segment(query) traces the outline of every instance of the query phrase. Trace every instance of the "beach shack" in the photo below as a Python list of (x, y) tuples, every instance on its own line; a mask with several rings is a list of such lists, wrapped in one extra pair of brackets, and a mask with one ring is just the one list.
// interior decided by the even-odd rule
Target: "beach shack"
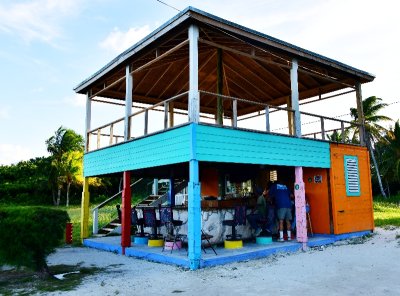
[[(188, 7), (140, 41), (122, 53), (75, 88), (77, 93), (86, 95), (86, 114), (84, 168), (84, 188), (82, 196), (81, 237), (85, 239), (89, 237), (89, 216), (93, 213), (93, 234), (98, 232), (97, 222), (98, 206), (89, 211), (89, 178), (112, 174), (123, 174), (120, 227), (121, 231), (120, 245), (122, 253), (135, 246), (131, 236), (132, 210), (139, 212), (136, 219), (145, 219), (145, 208), (155, 208), (158, 216), (158, 205), (166, 205), (172, 209), (180, 233), (186, 235), (188, 268), (195, 269), (202, 267), (202, 242), (222, 243), (233, 230), (244, 239), (251, 238), (249, 226), (224, 222), (236, 219), (238, 206), (246, 205), (246, 214), (254, 208), (259, 189), (265, 187), (269, 181), (279, 179), (293, 190), (296, 213), (296, 245), (307, 247), (310, 225), (314, 234), (341, 235), (370, 231), (374, 229), (369, 154), (365, 143), (361, 85), (373, 81), (374, 75), (192, 7)], [(358, 114), (358, 122), (302, 111), (302, 105), (328, 100), (343, 95), (353, 98)], [(122, 116), (98, 126), (93, 126), (91, 120), (95, 105), (120, 106)], [(154, 180), (152, 194), (137, 206), (130, 203), (135, 188), (130, 179), (140, 181), (142, 177)], [(350, 143), (346, 134), (358, 132), (357, 141)], [(168, 187), (162, 195), (159, 191), (161, 179)], [(306, 214), (306, 200), (312, 210)]]

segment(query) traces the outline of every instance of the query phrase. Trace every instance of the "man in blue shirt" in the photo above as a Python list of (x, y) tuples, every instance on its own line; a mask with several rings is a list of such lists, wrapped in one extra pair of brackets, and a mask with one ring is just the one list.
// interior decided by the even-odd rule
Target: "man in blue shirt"
[(270, 184), (268, 192), (269, 197), (274, 201), (277, 209), (277, 214), (279, 221), (279, 237), (278, 241), (282, 242), (284, 241), (283, 234), (283, 221), (286, 221), (288, 241), (292, 240), (291, 239), (291, 224), (290, 222), (292, 219), (291, 207), (290, 192), (286, 185), (279, 183), (273, 183), (275, 184)]

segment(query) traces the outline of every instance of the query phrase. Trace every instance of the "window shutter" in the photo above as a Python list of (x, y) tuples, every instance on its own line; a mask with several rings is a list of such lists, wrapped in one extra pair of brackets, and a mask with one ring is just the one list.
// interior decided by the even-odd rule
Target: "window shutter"
[(358, 157), (356, 156), (344, 156), (345, 177), (346, 183), (346, 190), (347, 196), (360, 196), (360, 185), (359, 176)]

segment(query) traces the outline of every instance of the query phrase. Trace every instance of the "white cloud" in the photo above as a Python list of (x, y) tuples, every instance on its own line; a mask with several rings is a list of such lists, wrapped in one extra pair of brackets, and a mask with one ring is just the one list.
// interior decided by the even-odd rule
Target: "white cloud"
[(61, 29), (59, 23), (63, 17), (75, 14), (79, 9), (80, 0), (59, 1), (47, 0), (30, 0), (32, 1), (20, 2), (10, 2), (13, 4), (0, 4), (0, 31), (11, 34), (16, 34), (26, 42), (28, 43), (34, 40), (37, 40), (54, 45), (54, 39), (55, 39), (61, 36)]
[(114, 52), (119, 53), (133, 45), (151, 32), (150, 27), (147, 25), (141, 27), (135, 28), (131, 28), (126, 32), (121, 31), (119, 28), (114, 28), (114, 30), (99, 44), (101, 48)]
[(71, 105), (77, 107), (82, 107), (86, 105), (86, 96), (81, 94), (77, 94), (76, 92), (76, 94), (66, 97), (63, 100), (63, 102), (69, 105)]
[(20, 161), (25, 160), (29, 160), (29, 159), (34, 157), (32, 152), (29, 148), (20, 146), (21, 145), (5, 144), (0, 144), (0, 165), (7, 165), (14, 164)]

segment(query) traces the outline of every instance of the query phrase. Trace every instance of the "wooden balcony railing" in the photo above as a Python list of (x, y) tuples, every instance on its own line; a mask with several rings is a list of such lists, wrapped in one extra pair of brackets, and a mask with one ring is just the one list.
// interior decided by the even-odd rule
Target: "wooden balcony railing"
[[(294, 109), (281, 107), (234, 97), (199, 90), (200, 105), (199, 122), (203, 123), (262, 132), (294, 136)], [(127, 139), (131, 139), (146, 136), (153, 133), (163, 131), (189, 121), (188, 110), (188, 92), (184, 92), (178, 95), (150, 106), (140, 107), (141, 109), (128, 117), (128, 132)], [(360, 124), (353, 122), (306, 112), (300, 112), (302, 137), (329, 141), (328, 135), (332, 138), (334, 132), (335, 142), (350, 142), (347, 133), (360, 129)], [(87, 133), (88, 145), (88, 151), (94, 150), (116, 144), (124, 141), (125, 117), (118, 119), (91, 130)], [(223, 111), (218, 115), (216, 109), (214, 117), (211, 113), (215, 110), (203, 103), (210, 102), (216, 99), (222, 100)]]

